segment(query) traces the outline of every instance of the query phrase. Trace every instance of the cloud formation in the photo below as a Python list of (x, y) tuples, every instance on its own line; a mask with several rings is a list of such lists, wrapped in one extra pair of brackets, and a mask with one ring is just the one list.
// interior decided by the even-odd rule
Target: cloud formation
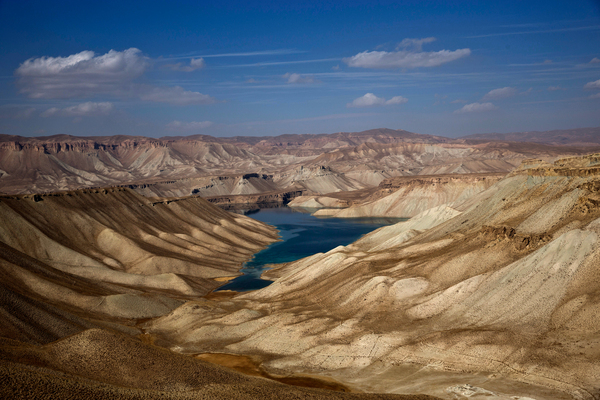
[(180, 86), (170, 87), (159, 87), (145, 86), (144, 90), (140, 90), (139, 99), (146, 101), (166, 103), (174, 105), (206, 104), (212, 104), (217, 102), (217, 100), (208, 95), (197, 92), (187, 91)]
[(443, 50), (435, 52), (423, 52), (422, 49), (423, 44), (430, 43), (436, 39), (432, 37), (417, 39), (407, 38), (398, 44), (397, 51), (392, 52), (380, 51), (365, 51), (357, 54), (351, 57), (344, 58), (341, 60), (351, 67), (386, 69), (404, 68), (408, 69), (422, 67), (435, 67), (470, 55), (471, 50), (467, 48), (453, 51), (447, 50)]
[(423, 44), (431, 43), (437, 39), (434, 37), (429, 37), (425, 38), (418, 39), (414, 38), (405, 38), (397, 45), (396, 50), (398, 50), (401, 48), (405, 48), (411, 49), (418, 52), (422, 51)]
[(185, 65), (182, 63), (171, 64), (167, 64), (166, 67), (170, 68), (170, 69), (175, 71), (190, 72), (200, 69), (204, 68), (206, 64), (203, 58), (192, 58), (190, 61), (189, 65)]
[(554, 91), (565, 90), (562, 87), (558, 86), (550, 86), (546, 89), (549, 91)]
[(287, 79), (287, 83), (292, 84), (307, 84), (314, 83), (317, 81), (311, 76), (305, 75), (301, 75), (297, 73), (289, 73), (289, 72), (281, 76), (285, 79)]
[(498, 109), (495, 105), (489, 102), (483, 103), (479, 103), (475, 103), (467, 104), (460, 109), (453, 112), (456, 114), (468, 113), (475, 112), (481, 112), (490, 111)]
[(589, 82), (584, 85), (584, 89), (600, 89), (600, 78), (599, 80), (591, 82)]
[[(149, 61), (137, 48), (131, 48), (121, 52), (112, 50), (105, 54), (97, 57), (93, 51), (85, 51), (66, 57), (44, 57), (27, 60), (20, 65), (15, 72), (20, 92), (32, 98), (41, 99), (58, 99), (103, 96), (124, 97), (128, 98), (136, 97), (144, 101), (161, 102), (176, 105), (201, 104), (210, 104), (217, 101), (208, 95), (192, 91), (188, 91), (179, 86), (171, 87), (161, 87), (133, 82), (141, 77), (150, 65)], [(190, 71), (204, 67), (204, 62), (202, 58), (192, 59), (189, 66), (176, 65), (182, 71)], [(87, 104), (104, 104), (102, 103), (83, 103)]]
[(26, 60), (16, 69), (15, 73), (18, 78), (17, 84), (21, 92), (31, 98), (45, 99), (85, 97), (97, 94), (120, 93), (130, 87), (132, 81), (142, 75), (148, 67), (149, 63), (146, 57), (142, 56), (141, 51), (135, 48), (131, 48), (121, 52), (111, 50), (105, 54), (97, 57), (93, 51), (85, 51), (66, 57), (44, 57)]
[(54, 107), (45, 111), (40, 114), (41, 117), (62, 116), (68, 117), (73, 116), (77, 117), (90, 116), (102, 116), (110, 114), (114, 109), (113, 103), (109, 102), (85, 102), (77, 105), (61, 109)]
[(175, 120), (166, 125), (168, 129), (178, 131), (195, 131), (199, 130), (204, 129), (214, 124), (210, 121), (201, 121), (183, 122)]
[(365, 95), (353, 100), (351, 103), (347, 103), (346, 107), (351, 108), (368, 107), (390, 105), (403, 104), (409, 101), (408, 99), (401, 96), (395, 96), (388, 100), (376, 96), (372, 93), (366, 93)]
[(598, 64), (600, 63), (600, 59), (596, 57), (595, 57), (588, 63), (591, 64)]
[(508, 87), (503, 87), (505, 88), (501, 88), (492, 90), (485, 95), (484, 95), (482, 99), (485, 100), (491, 100), (508, 98), (513, 96), (517, 94), (517, 90), (516, 88)]

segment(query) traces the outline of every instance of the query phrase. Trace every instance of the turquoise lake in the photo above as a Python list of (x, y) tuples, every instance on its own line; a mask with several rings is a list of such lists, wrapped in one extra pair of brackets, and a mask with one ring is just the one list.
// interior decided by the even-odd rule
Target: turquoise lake
[(262, 209), (247, 215), (252, 218), (275, 226), (279, 231), (282, 241), (274, 243), (265, 249), (255, 254), (253, 258), (242, 266), (241, 272), (245, 275), (239, 276), (217, 290), (231, 290), (240, 292), (260, 289), (269, 285), (272, 281), (260, 279), (260, 275), (265, 271), (265, 265), (277, 263), (290, 262), (321, 252), (326, 252), (340, 245), (346, 245), (355, 241), (365, 234), (381, 227), (402, 221), (407, 219), (358, 218), (356, 219), (318, 218), (306, 213), (287, 207)]

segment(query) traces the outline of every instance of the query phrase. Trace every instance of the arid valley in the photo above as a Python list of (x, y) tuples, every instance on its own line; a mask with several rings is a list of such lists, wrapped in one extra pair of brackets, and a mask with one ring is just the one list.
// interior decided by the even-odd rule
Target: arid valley
[(0, 0), (0, 400), (600, 400), (600, 0), (421, 1), (417, 0), (172, 0)]
[[(256, 138), (216, 138), (205, 136), (156, 139), (140, 137), (0, 137), (0, 191), (1, 351), (2, 396), (6, 398), (281, 398), (420, 398), (597, 399), (600, 395), (600, 271), (598, 261), (600, 253), (600, 129), (521, 134), (522, 142), (481, 137), (452, 139), (387, 129), (323, 135), (292, 135)], [(243, 292), (213, 291), (234, 277), (253, 254), (279, 240), (276, 228), (243, 215), (243, 211), (285, 205), (323, 218), (348, 219), (371, 217), (411, 218), (382, 227), (352, 243), (291, 262), (270, 265), (263, 278), (274, 282), (262, 289)], [(574, 146), (555, 143), (566, 136)]]

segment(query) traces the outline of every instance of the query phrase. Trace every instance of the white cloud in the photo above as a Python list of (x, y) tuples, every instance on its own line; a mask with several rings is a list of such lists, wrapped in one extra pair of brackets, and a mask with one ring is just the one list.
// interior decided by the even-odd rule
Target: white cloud
[(403, 104), (409, 101), (408, 100), (408, 99), (401, 96), (395, 96), (385, 102), (385, 105), (388, 105)]
[(347, 107), (368, 107), (381, 105), (385, 105), (385, 98), (380, 98), (376, 96), (372, 93), (368, 93), (363, 96), (353, 100), (352, 102), (347, 104)]
[(562, 87), (558, 86), (550, 86), (546, 89), (549, 91), (554, 91), (565, 90)]
[(61, 109), (54, 107), (45, 111), (40, 114), (41, 117), (62, 116), (70, 117), (71, 116), (81, 117), (86, 116), (101, 116), (110, 114), (114, 109), (113, 103), (109, 102), (87, 102)]
[(436, 40), (436, 38), (434, 37), (429, 37), (425, 38), (418, 39), (414, 38), (406, 38), (401, 41), (397, 46), (396, 50), (400, 49), (401, 48), (407, 48), (412, 49), (419, 52), (423, 50), (422, 49), (423, 44), (431, 43), (432, 42)]
[(121, 52), (111, 50), (105, 54), (97, 57), (93, 51), (85, 51), (66, 57), (44, 57), (26, 60), (16, 69), (15, 73), (18, 77), (17, 83), (20, 88), (20, 92), (32, 98), (63, 98), (84, 97), (96, 94), (119, 93), (127, 89), (133, 80), (143, 74), (149, 65), (147, 58), (141, 55), (141, 51), (135, 48), (131, 48)]
[(468, 104), (464, 106), (460, 109), (453, 112), (456, 114), (475, 112), (481, 112), (490, 111), (498, 109), (499, 108), (489, 102), (485, 102), (487, 103), (474, 103)]
[(492, 90), (485, 95), (484, 95), (482, 99), (485, 100), (502, 99), (511, 97), (517, 94), (517, 90), (516, 88), (508, 87), (503, 87), (505, 88), (501, 88)]
[(205, 67), (205, 62), (203, 58), (192, 58), (189, 65), (183, 65), (183, 63), (169, 64), (165, 66), (175, 71), (191, 72)]
[(595, 57), (588, 63), (591, 64), (596, 64), (600, 63), (600, 59), (596, 57)]
[(588, 97), (591, 99), (596, 99), (600, 98), (600, 93), (597, 93)]
[(467, 48), (453, 51), (445, 50), (434, 52), (422, 52), (421, 49), (423, 44), (432, 42), (436, 38), (426, 38), (422, 39), (405, 39), (399, 44), (398, 48), (410, 48), (410, 50), (404, 50), (392, 52), (380, 51), (366, 51), (341, 60), (352, 67), (371, 68), (388, 68), (386, 69), (402, 68), (435, 67), (470, 55), (471, 51)]
[(591, 82), (589, 82), (584, 85), (584, 89), (600, 89), (600, 78), (599, 80)]
[(203, 129), (208, 127), (214, 124), (210, 121), (197, 121), (187, 122), (187, 123), (175, 120), (170, 123), (166, 125), (168, 129), (179, 131), (195, 131)]
[[(136, 97), (145, 101), (162, 102), (176, 105), (199, 104), (208, 104), (216, 102), (214, 98), (198, 92), (187, 91), (181, 87), (159, 87), (133, 82), (147, 71), (149, 60), (137, 48), (131, 48), (121, 52), (112, 50), (105, 54), (97, 57), (93, 51), (85, 51), (66, 57), (44, 57), (27, 60), (18, 67), (15, 73), (18, 78), (17, 82), (21, 92), (32, 98), (75, 98), (100, 96), (129, 97)], [(204, 62), (203, 58), (192, 59), (189, 66), (181, 66), (179, 70), (186, 71), (202, 68)]]
[(146, 101), (159, 102), (177, 105), (204, 104), (209, 104), (216, 103), (217, 100), (208, 95), (197, 92), (187, 91), (178, 85), (174, 87), (146, 87), (139, 95), (139, 99)]
[(294, 84), (307, 84), (314, 83), (317, 81), (311, 76), (305, 75), (301, 75), (297, 73), (289, 73), (289, 72), (281, 76), (285, 79), (287, 79), (287, 83)]
[(375, 96), (373, 93), (368, 93), (356, 99), (346, 105), (348, 108), (359, 107), (368, 107), (389, 105), (404, 104), (409, 100), (401, 96), (396, 96), (386, 101), (386, 99)]

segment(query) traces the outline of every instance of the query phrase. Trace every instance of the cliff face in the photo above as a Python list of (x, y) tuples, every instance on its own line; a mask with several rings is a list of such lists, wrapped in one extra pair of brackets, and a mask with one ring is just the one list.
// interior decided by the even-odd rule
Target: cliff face
[[(136, 185), (144, 195), (166, 197), (191, 195), (194, 190), (204, 196), (250, 194), (277, 191), (301, 190), (322, 194), (331, 192), (357, 190), (376, 186), (385, 179), (400, 176), (441, 174), (496, 173), (509, 172), (524, 159), (533, 157), (553, 159), (558, 155), (577, 155), (586, 150), (530, 144), (500, 143), (470, 143), (437, 137), (390, 130), (373, 130), (363, 132), (326, 135), (286, 135), (274, 138), (214, 138), (206, 136), (152, 139), (141, 137), (114, 136), (85, 138), (62, 135), (43, 138), (28, 138), (0, 135), (0, 193), (9, 194), (51, 192), (62, 190), (119, 185)], [(246, 178), (247, 173), (257, 175)]]
[[(448, 371), (486, 375), (485, 385), (493, 386), (497, 398), (575, 399), (596, 399), (600, 394), (600, 343), (598, 339), (600, 304), (600, 206), (600, 176), (595, 173), (594, 157), (559, 161), (544, 170), (521, 169), (452, 208), (445, 204), (425, 211), (405, 222), (382, 228), (349, 245), (284, 265), (267, 273), (275, 282), (264, 289), (233, 298), (233, 308), (226, 312), (214, 310), (199, 317), (182, 308), (146, 324), (148, 331), (166, 343), (176, 344), (185, 352), (222, 351), (263, 356), (263, 367), (273, 371), (321, 372), (371, 391), (410, 393), (415, 390), (414, 381), (425, 379), (418, 389), (431, 394), (447, 394), (439, 383)], [(227, 320), (228, 330), (217, 328)], [(572, 170), (573, 161), (584, 165)]]
[(502, 178), (505, 174), (465, 174), (463, 175), (451, 175), (400, 177), (383, 180), (372, 194), (361, 199), (353, 201), (349, 204), (342, 199), (324, 196), (305, 196), (295, 200), (289, 205), (296, 207), (321, 208), (313, 214), (319, 216), (331, 216), (339, 218), (378, 217), (389, 217), (404, 218), (414, 216), (428, 209), (445, 204), (452, 206), (459, 204), (478, 193), (487, 189)]
[(225, 174), (251, 168), (260, 159), (254, 154), (229, 144), (180, 140), (180, 141), (151, 140), (146, 138), (122, 139), (108, 137), (95, 140), (64, 139), (60, 140), (36, 140), (32, 139), (0, 142), (0, 169), (2, 173), (0, 190), (6, 193), (32, 193), (74, 189), (84, 187), (99, 187), (129, 182), (149, 182), (168, 179), (170, 180), (214, 174)]

